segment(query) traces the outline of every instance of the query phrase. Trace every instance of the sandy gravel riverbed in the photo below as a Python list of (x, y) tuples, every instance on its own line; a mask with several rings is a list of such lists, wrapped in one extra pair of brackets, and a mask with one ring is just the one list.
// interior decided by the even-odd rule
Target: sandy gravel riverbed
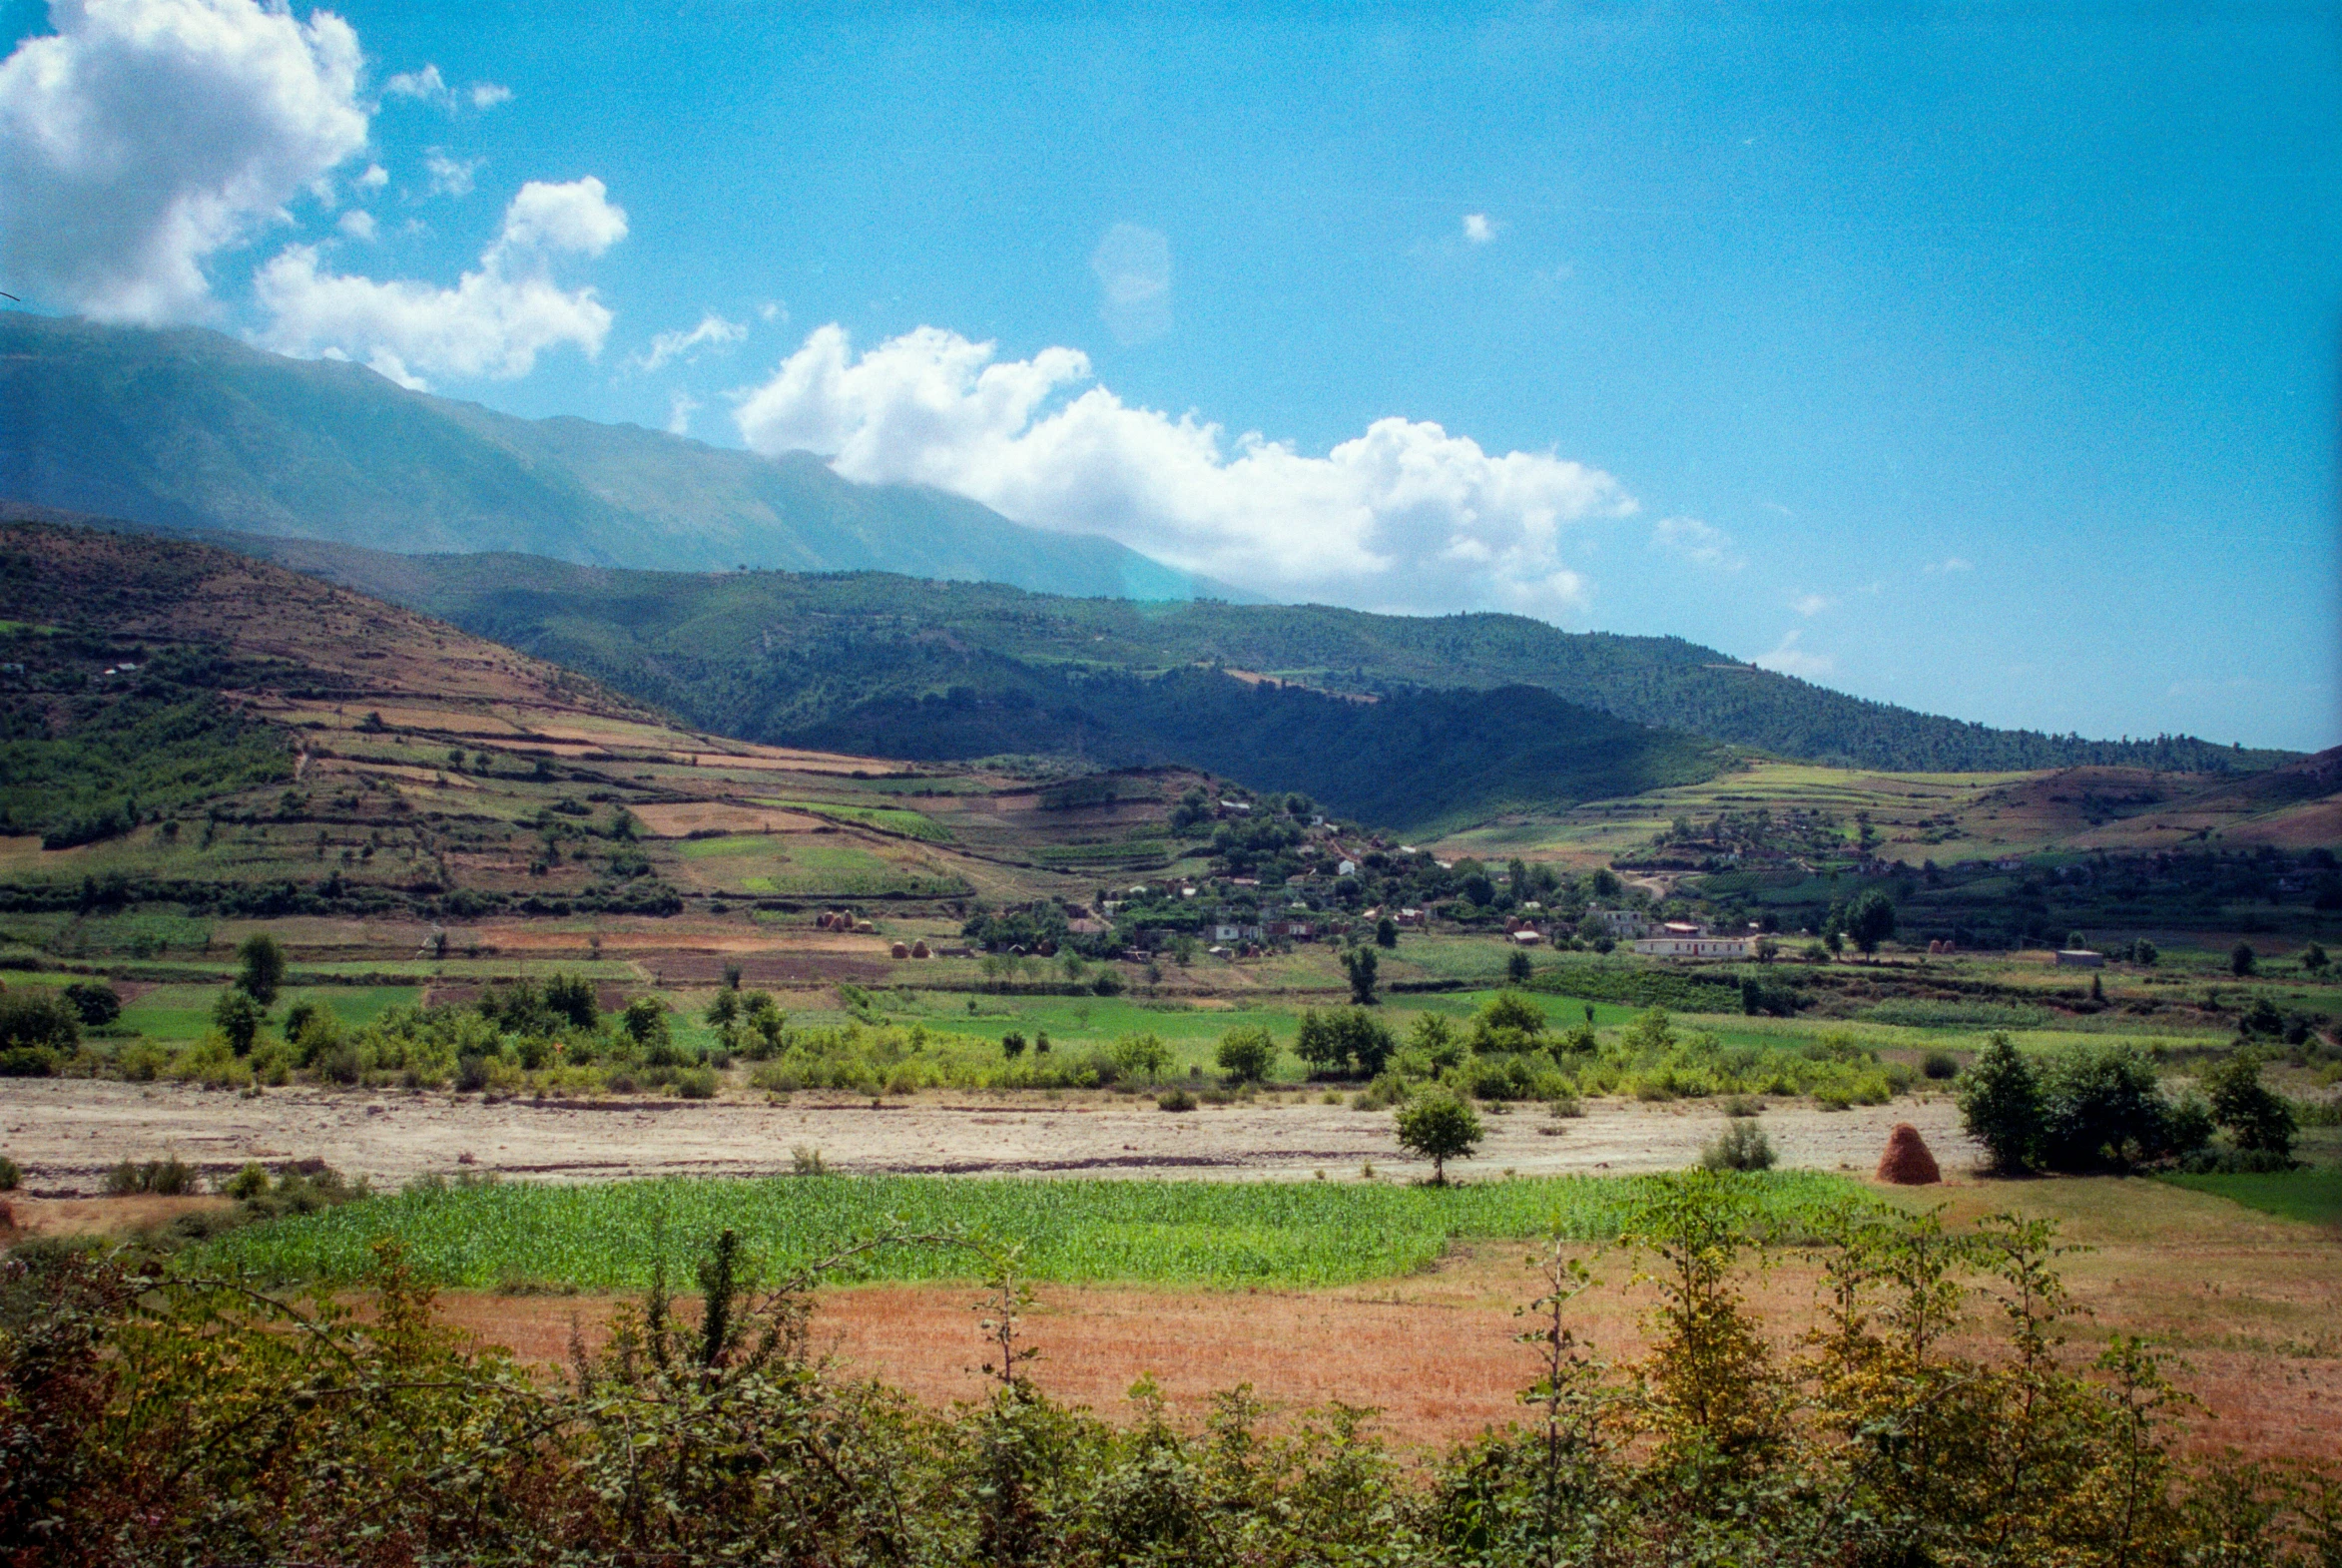
[[(106, 1171), (121, 1160), (177, 1156), (215, 1175), (249, 1162), (319, 1157), (346, 1173), (392, 1188), (424, 1173), (493, 1172), (514, 1178), (579, 1181), (670, 1175), (755, 1175), (790, 1169), (794, 1148), (817, 1147), (831, 1169), (858, 1172), (1289, 1179), (1354, 1172), (1365, 1161), (1396, 1173), (1408, 1166), (1395, 1144), (1390, 1113), (1272, 1097), (1174, 1115), (1141, 1098), (924, 1096), (874, 1109), (871, 1100), (801, 1095), (781, 1106), (743, 1099), (489, 1104), (435, 1093), (275, 1090), (255, 1099), (180, 1085), (0, 1079), (0, 1151), (19, 1162), (30, 1193), (72, 1197), (99, 1192)], [(1535, 1105), (1484, 1118), (1490, 1135), (1466, 1173), (1642, 1172), (1686, 1167), (1725, 1120), (1712, 1104), (1590, 1102), (1583, 1117), (1554, 1121)], [(1950, 1174), (1978, 1158), (1945, 1098), (1830, 1113), (1784, 1102), (1762, 1117), (1785, 1165), (1870, 1172), (1895, 1122), (1914, 1122)]]

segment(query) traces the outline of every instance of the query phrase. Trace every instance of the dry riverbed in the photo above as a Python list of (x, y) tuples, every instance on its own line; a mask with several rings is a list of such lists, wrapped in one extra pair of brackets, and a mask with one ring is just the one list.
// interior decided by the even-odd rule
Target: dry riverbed
[[(423, 1174), (492, 1173), (519, 1180), (596, 1181), (659, 1176), (747, 1176), (789, 1171), (796, 1149), (818, 1149), (829, 1169), (859, 1173), (1068, 1175), (1211, 1179), (1301, 1179), (1355, 1175), (1365, 1163), (1397, 1176), (1416, 1170), (1396, 1147), (1391, 1116), (1304, 1097), (1268, 1096), (1182, 1114), (1160, 1111), (1149, 1098), (934, 1095), (886, 1101), (801, 1094), (781, 1105), (758, 1099), (489, 1102), (426, 1092), (352, 1093), (287, 1087), (253, 1098), (176, 1084), (0, 1079), (0, 1150), (21, 1165), (28, 1194), (64, 1197), (96, 1194), (117, 1162), (176, 1156), (215, 1177), (250, 1162), (321, 1158), (348, 1175), (393, 1189)], [(1464, 1174), (1633, 1173), (1686, 1168), (1726, 1123), (1716, 1104), (1592, 1102), (1582, 1117), (1555, 1120), (1534, 1104), (1483, 1117), (1489, 1136)], [(1795, 1101), (1775, 1104), (1761, 1118), (1786, 1166), (1869, 1173), (1897, 1121), (1916, 1124), (1948, 1174), (1971, 1168), (1978, 1156), (1948, 1099), (1937, 1097), (1829, 1113)]]

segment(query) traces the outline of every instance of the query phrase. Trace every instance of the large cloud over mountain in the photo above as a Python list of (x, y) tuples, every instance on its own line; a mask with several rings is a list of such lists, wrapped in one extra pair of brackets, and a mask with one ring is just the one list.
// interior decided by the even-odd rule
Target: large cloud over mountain
[(602, 181), (589, 177), (569, 183), (527, 182), (509, 205), (499, 235), (452, 289), (406, 280), (383, 281), (325, 270), (315, 246), (291, 246), (262, 268), (255, 278), (256, 297), (273, 319), (263, 341), (283, 351), (300, 354), (332, 353), (364, 359), (378, 371), (413, 388), (428, 374), (509, 378), (528, 374), (539, 351), (565, 342), (598, 354), (613, 317), (590, 286), (564, 290), (549, 275), (550, 259), (559, 252), (596, 257), (627, 234), (627, 215), (610, 201)]
[(306, 23), (249, 0), (60, 0), (51, 8), (55, 33), (25, 41), (0, 66), (0, 262), (18, 292), (109, 320), (155, 322), (200, 315), (209, 297), (204, 261), (277, 214), (299, 191), (366, 146), (369, 116), (357, 98), (362, 56), (353, 30), (331, 12), (315, 11)]
[(997, 360), (994, 346), (925, 326), (856, 355), (841, 326), (822, 326), (735, 410), (742, 437), (758, 451), (814, 450), (852, 480), (926, 483), (979, 501), (1020, 522), (1071, 532), (1103, 534), (1167, 562), (1283, 598), (1319, 597), (1395, 609), (1447, 609), (1467, 603), (1550, 615), (1582, 602), (1584, 583), (1562, 560), (1570, 525), (1632, 513), (1636, 504), (1610, 475), (1545, 453), (1490, 453), (1433, 423), (1386, 417), (1318, 458), (1251, 432), (1228, 441), (1220, 425), (1128, 405), (1098, 384), (1060, 402), (1058, 394), (1091, 378), (1087, 356), (1068, 348), (1047, 348), (1025, 360)]

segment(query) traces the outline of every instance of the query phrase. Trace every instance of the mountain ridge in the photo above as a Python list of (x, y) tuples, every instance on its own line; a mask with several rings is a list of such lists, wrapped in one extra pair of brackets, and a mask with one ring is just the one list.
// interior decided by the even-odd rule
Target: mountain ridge
[(1019, 525), (972, 501), (924, 486), (858, 486), (808, 452), (771, 459), (633, 425), (607, 425), (567, 415), (535, 421), (401, 387), (349, 361), (286, 359), (204, 328), (145, 329), (7, 311), (0, 314), (0, 399), (18, 414), (0, 427), (0, 495), (71, 511), (149, 524), (429, 550), (506, 549), (597, 565), (719, 570), (743, 564), (803, 571), (885, 569), (941, 579), (1002, 581), (1038, 590), (1150, 600), (1250, 596), (1158, 563), (1103, 537), (1060, 534)]

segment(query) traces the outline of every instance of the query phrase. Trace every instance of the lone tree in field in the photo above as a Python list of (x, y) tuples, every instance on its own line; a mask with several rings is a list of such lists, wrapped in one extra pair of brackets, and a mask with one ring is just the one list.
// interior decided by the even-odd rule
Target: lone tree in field
[(1378, 1000), (1375, 994), (1378, 974), (1379, 961), (1374, 949), (1361, 947), (1346, 950), (1342, 955), (1342, 962), (1348, 975), (1354, 1006), (1375, 1006)]
[(287, 966), (285, 951), (275, 938), (265, 933), (256, 933), (246, 939), (239, 949), (241, 968), (236, 987), (265, 1008), (273, 1004), (283, 984)]
[(2232, 974), (2239, 978), (2252, 976), (2256, 972), (2257, 958), (2255, 951), (2249, 943), (2240, 940), (2230, 952), (2230, 966)]
[(1881, 888), (1871, 888), (1863, 892), (1850, 906), (1844, 920), (1845, 933), (1865, 955), (1875, 954), (1880, 944), (1893, 935), (1897, 926), (1897, 915), (1893, 901)]
[(1239, 1083), (1257, 1082), (1265, 1079), (1274, 1066), (1278, 1051), (1274, 1037), (1266, 1027), (1244, 1026), (1228, 1031), (1217, 1044), (1216, 1058), (1218, 1066)]
[(1958, 1100), (1967, 1132), (1985, 1147), (1994, 1169), (2004, 1175), (2022, 1174), (2031, 1168), (2043, 1135), (2045, 1114), (2043, 1091), (2033, 1065), (2018, 1051), (2007, 1034), (1997, 1032), (1959, 1080)]
[(215, 1005), (212, 1016), (214, 1026), (228, 1042), (235, 1055), (243, 1057), (252, 1050), (266, 1015), (260, 1004), (244, 990), (232, 987), (223, 991)]
[(1401, 1146), (1434, 1162), (1433, 1185), (1445, 1186), (1445, 1163), (1450, 1159), (1467, 1158), (1484, 1136), (1482, 1124), (1468, 1104), (1447, 1093), (1426, 1093), (1397, 1111), (1396, 1128)]

